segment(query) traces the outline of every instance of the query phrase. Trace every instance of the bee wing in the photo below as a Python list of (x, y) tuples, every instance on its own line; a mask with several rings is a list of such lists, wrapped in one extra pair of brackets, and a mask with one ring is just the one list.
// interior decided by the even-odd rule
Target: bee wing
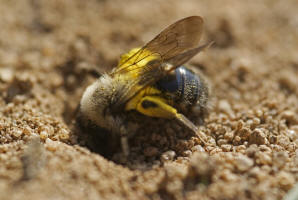
[[(142, 48), (118, 66), (111, 74), (111, 76), (123, 76), (128, 78), (133, 77), (135, 78), (131, 81), (127, 80), (127, 84), (116, 102), (120, 104), (124, 103), (145, 87), (157, 81), (168, 73), (187, 61), (197, 53), (202, 50), (202, 47), (197, 47), (200, 40), (203, 28), (203, 19), (198, 16), (192, 16), (179, 20), (165, 29), (158, 35), (154, 39), (149, 42)], [(150, 56), (155, 58), (146, 64), (140, 64)]]
[(165, 60), (171, 57), (173, 57), (188, 49), (193, 48), (197, 46), (200, 40), (203, 28), (203, 19), (199, 16), (192, 16), (180, 20), (171, 25), (165, 29), (136, 53), (130, 57), (114, 70), (111, 74), (122, 73), (126, 73), (127, 69), (130, 67), (126, 65), (126, 63), (133, 60), (132, 65), (137, 63), (144, 59), (147, 59), (143, 55), (146, 50), (150, 51), (153, 54), (159, 56), (161, 60)]
[(158, 35), (144, 47), (152, 52), (155, 52), (159, 54), (162, 60), (166, 60), (169, 58), (174, 57), (179, 54), (187, 50), (192, 48), (197, 47), (201, 37), (203, 28), (203, 19), (198, 16), (191, 16), (193, 17), (188, 17), (178, 21), (168, 27)]

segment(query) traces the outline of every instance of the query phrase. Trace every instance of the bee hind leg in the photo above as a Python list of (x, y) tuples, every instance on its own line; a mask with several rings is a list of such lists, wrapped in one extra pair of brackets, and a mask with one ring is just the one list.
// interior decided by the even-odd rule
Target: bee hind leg
[(176, 119), (177, 119), (182, 123), (187, 126), (190, 130), (192, 130), (195, 135), (199, 138), (204, 145), (206, 145), (207, 141), (206, 143), (207, 138), (206, 140), (206, 135), (204, 133), (200, 132), (198, 128), (187, 118), (182, 114), (178, 113), (176, 115)]
[(142, 113), (148, 116), (155, 117), (172, 119), (175, 118), (187, 127), (201, 140), (203, 144), (206, 144), (206, 136), (201, 132), (199, 130), (189, 119), (182, 114), (177, 112), (177, 110), (171, 106), (166, 103), (165, 100), (159, 97), (153, 96), (144, 96), (140, 101), (137, 106), (137, 110)]

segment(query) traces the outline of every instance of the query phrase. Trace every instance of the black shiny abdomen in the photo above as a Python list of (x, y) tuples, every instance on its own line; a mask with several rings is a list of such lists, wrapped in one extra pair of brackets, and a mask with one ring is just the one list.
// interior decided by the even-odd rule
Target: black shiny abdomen
[(187, 105), (192, 105), (196, 103), (198, 99), (200, 85), (202, 84), (200, 78), (195, 73), (183, 66), (177, 68), (174, 72), (164, 77), (156, 83), (155, 87), (160, 90), (168, 94), (172, 97), (174, 101), (180, 103), (178, 102), (189, 104)]

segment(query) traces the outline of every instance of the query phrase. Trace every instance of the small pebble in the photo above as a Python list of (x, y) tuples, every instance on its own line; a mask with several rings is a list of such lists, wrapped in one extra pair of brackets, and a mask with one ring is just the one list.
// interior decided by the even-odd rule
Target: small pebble
[(275, 152), (273, 155), (273, 165), (279, 168), (284, 167), (284, 166), (289, 159), (289, 156), (287, 152), (283, 151), (281, 152)]
[(187, 150), (183, 152), (183, 156), (190, 157), (192, 154), (193, 153), (189, 150)]
[(223, 144), (225, 145), (221, 145), (221, 147), (222, 151), (227, 152), (231, 151), (232, 147), (232, 145), (228, 144)]
[(238, 170), (242, 172), (246, 171), (252, 167), (254, 163), (252, 159), (248, 158), (249, 157), (242, 155), (240, 155), (236, 157), (235, 160), (236, 166)]
[(163, 162), (170, 161), (174, 159), (176, 155), (175, 151), (169, 150), (171, 151), (164, 152), (161, 156), (161, 161)]
[(249, 137), (249, 142), (252, 144), (256, 144), (260, 145), (269, 143), (268, 142), (265, 134), (263, 131), (263, 130), (256, 128), (258, 129), (255, 129)]
[(47, 138), (48, 138), (48, 134), (47, 131), (41, 131), (40, 134), (40, 138), (44, 140)]
[(0, 69), (0, 80), (2, 80), (4, 82), (11, 82), (13, 79), (14, 72), (11, 68), (7, 67)]
[(257, 164), (266, 165), (270, 165), (272, 163), (272, 159), (271, 156), (266, 153), (260, 152), (258, 152), (256, 162)]
[(197, 146), (194, 146), (190, 149), (194, 152), (205, 152), (205, 149), (200, 145), (195, 145)]

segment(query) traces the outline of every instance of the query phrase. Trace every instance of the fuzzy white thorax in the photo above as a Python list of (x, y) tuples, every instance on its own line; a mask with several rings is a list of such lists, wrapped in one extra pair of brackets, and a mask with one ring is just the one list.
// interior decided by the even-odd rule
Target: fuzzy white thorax
[(82, 115), (90, 120), (97, 125), (104, 128), (109, 128), (105, 121), (103, 114), (104, 110), (108, 105), (108, 101), (111, 95), (112, 89), (113, 89), (112, 78), (108, 75), (106, 74), (102, 76), (99, 79), (89, 86), (88, 86), (83, 95), (81, 99), (80, 106), (80, 111)]
[(123, 85), (120, 78), (112, 78), (107, 74), (103, 74), (99, 79), (89, 86), (88, 86), (83, 95), (80, 104), (80, 112), (83, 117), (89, 120), (100, 127), (105, 128), (111, 131), (118, 131), (116, 129), (121, 126), (122, 122), (121, 118), (118, 116), (112, 116), (110, 110), (111, 101), (113, 97), (117, 94), (117, 92), (123, 91)]

